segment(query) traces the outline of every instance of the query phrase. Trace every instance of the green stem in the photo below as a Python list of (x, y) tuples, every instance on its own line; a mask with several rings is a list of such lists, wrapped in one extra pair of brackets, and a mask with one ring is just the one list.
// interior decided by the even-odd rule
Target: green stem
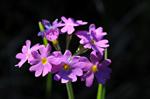
[(104, 85), (103, 84), (102, 95), (102, 99), (105, 99), (106, 89)]
[(102, 96), (103, 85), (102, 84), (98, 84), (98, 88), (97, 95), (97, 99), (103, 99)]
[(44, 45), (46, 46), (48, 43), (47, 39), (44, 37), (43, 40)]
[(108, 57), (108, 52), (106, 48), (104, 54), (104, 59), (107, 59)]
[[(41, 22), (39, 22), (39, 27), (41, 32), (44, 31), (44, 28)], [(46, 46), (48, 43), (47, 39), (44, 37), (43, 40), (44, 45)]]
[[(67, 82), (69, 83), (66, 83), (66, 86), (68, 95), (68, 99), (74, 99), (74, 95), (72, 86), (71, 82)], [(72, 35), (66, 35), (66, 50), (69, 49), (69, 45), (72, 38)]]
[[(47, 97), (49, 97), (51, 92), (52, 86), (52, 75), (50, 74), (48, 74), (46, 82), (46, 93)], [(39, 22), (39, 27), (40, 31), (44, 31), (44, 28), (41, 22)], [(44, 37), (43, 40), (43, 44), (46, 46), (48, 43), (47, 39)]]
[(72, 38), (72, 35), (67, 35), (66, 40), (66, 49), (69, 49), (69, 45)]
[(48, 74), (46, 81), (46, 94), (47, 98), (49, 98), (51, 93), (52, 83), (52, 75), (50, 74)]
[(69, 83), (66, 83), (66, 86), (68, 95), (68, 99), (74, 99), (73, 89), (72, 86), (71, 82), (67, 82)]

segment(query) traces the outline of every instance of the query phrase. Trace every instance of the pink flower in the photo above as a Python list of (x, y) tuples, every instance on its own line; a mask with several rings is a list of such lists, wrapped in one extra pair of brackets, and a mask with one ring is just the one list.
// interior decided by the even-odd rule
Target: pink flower
[(28, 69), (31, 71), (35, 71), (35, 76), (38, 77), (42, 74), (42, 76), (44, 76), (50, 72), (51, 72), (52, 68), (52, 64), (49, 62), (53, 60), (53, 57), (51, 56), (50, 55), (51, 48), (48, 44), (45, 48), (44, 44), (39, 50), (39, 52), (37, 51), (32, 52), (32, 54), (34, 58), (31, 62), (31, 64), (34, 64)]
[(97, 81), (97, 82), (103, 84), (107, 83), (106, 82), (110, 77), (111, 70), (108, 66), (110, 65), (111, 61), (110, 59), (106, 59), (102, 60), (102, 56), (101, 58), (99, 54), (98, 56), (98, 52), (97, 54), (96, 51), (92, 51), (94, 52), (91, 52), (90, 57), (90, 62), (89, 60), (85, 58), (84, 61), (85, 62), (84, 65), (83, 63), (85, 72), (83, 76), (82, 75), (82, 80), (85, 80), (86, 82), (86, 86), (89, 87), (93, 84), (94, 78), (95, 76)]
[(59, 67), (61, 67), (59, 71), (57, 71), (59, 72), (55, 74), (54, 79), (58, 81), (61, 80), (61, 83), (66, 83), (70, 81), (72, 82), (76, 82), (77, 80), (77, 76), (82, 76), (83, 74), (82, 67), (79, 61), (80, 57), (81, 56), (72, 56), (71, 52), (68, 50), (66, 50), (64, 54), (65, 55), (59, 56), (60, 62)]
[[(26, 40), (26, 46), (25, 44), (22, 48), (22, 53), (18, 53), (16, 56), (16, 58), (20, 60), (20, 62), (14, 66), (16, 66), (21, 67), (27, 60), (28, 62), (29, 64), (30, 62), (33, 58), (31, 54), (32, 51), (36, 51), (41, 47), (39, 46), (41, 45), (37, 44), (32, 47), (31, 46), (31, 41), (30, 40)], [(31, 47), (31, 48), (30, 49), (30, 47)]]
[(73, 33), (75, 31), (74, 27), (76, 26), (85, 25), (88, 23), (86, 22), (84, 22), (81, 20), (74, 21), (72, 18), (68, 18), (68, 19), (63, 16), (62, 18), (61, 16), (61, 18), (64, 23), (62, 23), (64, 27), (61, 29), (62, 34), (63, 33), (67, 32), (69, 35)]
[(81, 43), (84, 47), (85, 48), (92, 49), (97, 52), (100, 52), (103, 56), (104, 48), (105, 50), (108, 46), (109, 48), (108, 40), (103, 38), (106, 34), (107, 33), (102, 31), (104, 30), (100, 27), (96, 29), (95, 25), (93, 24), (92, 23), (89, 27), (89, 31), (80, 31), (76, 33), (78, 34), (76, 34), (80, 39), (80, 45)]

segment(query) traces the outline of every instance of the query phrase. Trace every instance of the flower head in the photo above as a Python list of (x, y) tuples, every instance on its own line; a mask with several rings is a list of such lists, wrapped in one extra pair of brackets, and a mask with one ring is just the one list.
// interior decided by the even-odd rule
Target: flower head
[(80, 44), (83, 44), (85, 49), (86, 48), (92, 49), (96, 51), (101, 53), (102, 55), (104, 50), (104, 49), (108, 47), (109, 46), (108, 41), (108, 40), (102, 38), (106, 35), (106, 33), (102, 31), (104, 30), (100, 27), (96, 29), (94, 24), (91, 24), (89, 27), (89, 31), (81, 31), (77, 32), (77, 36), (81, 39), (80, 42)]
[(31, 62), (32, 66), (28, 69), (31, 71), (35, 71), (35, 76), (38, 77), (42, 74), (42, 76), (44, 76), (50, 72), (51, 72), (52, 66), (53, 65), (49, 62), (52, 61), (52, 57), (50, 55), (51, 48), (50, 45), (45, 46), (43, 45), (39, 50), (39, 52), (37, 51), (32, 52), (33, 58), (34, 58)]
[(31, 41), (30, 40), (26, 40), (26, 46), (25, 44), (22, 48), (22, 52), (17, 54), (16, 57), (16, 58), (20, 60), (20, 62), (14, 66), (22, 67), (21, 66), (27, 61), (28, 61), (29, 64), (30, 62), (33, 58), (31, 53), (32, 51), (36, 51), (41, 47), (39, 46), (41, 45), (37, 44), (32, 47), (31, 46)]
[(83, 75), (82, 79), (86, 81), (86, 86), (89, 87), (92, 85), (94, 79), (94, 75), (95, 76), (98, 82), (98, 83), (105, 84), (106, 80), (110, 78), (111, 69), (108, 67), (111, 62), (111, 60), (107, 59), (106, 59), (102, 61), (99, 59), (99, 57), (95, 51), (93, 51), (90, 56), (90, 61), (92, 62), (89, 62), (87, 61), (88, 64), (86, 68), (85, 66), (86, 73)]
[(58, 27), (62, 26), (61, 25), (61, 23), (60, 21), (59, 23), (57, 18), (51, 25), (50, 22), (47, 20), (42, 20), (42, 24), (44, 25), (45, 29), (45, 30), (38, 33), (38, 36), (41, 36), (46, 37), (47, 40), (52, 41), (57, 39), (59, 35), (59, 31)]
[(70, 81), (73, 82), (77, 81), (77, 76), (81, 76), (83, 75), (82, 66), (78, 65), (80, 64), (79, 59), (81, 57), (77, 56), (72, 56), (71, 52), (68, 50), (67, 49), (63, 56), (60, 58), (61, 63), (60, 64), (61, 68), (59, 72), (56, 74), (55, 73), (54, 79), (56, 80), (60, 80), (61, 78), (61, 83), (66, 83)]
[(87, 24), (87, 22), (84, 22), (81, 20), (74, 21), (72, 18), (68, 18), (68, 19), (64, 17), (61, 17), (61, 18), (64, 23), (62, 23), (64, 27), (61, 29), (62, 34), (63, 33), (67, 32), (69, 35), (73, 33), (75, 31), (74, 27), (76, 26), (83, 25)]

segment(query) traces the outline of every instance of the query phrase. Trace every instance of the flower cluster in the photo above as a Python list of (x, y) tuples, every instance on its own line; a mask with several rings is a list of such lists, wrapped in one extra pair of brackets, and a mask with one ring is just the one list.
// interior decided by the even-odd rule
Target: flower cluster
[[(39, 44), (37, 44), (33, 46), (31, 46), (31, 41), (29, 40), (26, 41), (22, 48), (22, 52), (17, 54), (15, 57), (21, 61), (16, 65), (14, 66), (22, 67), (22, 65), (26, 62), (27, 62), (31, 65), (28, 71), (35, 72), (35, 77), (39, 77), (40, 75), (44, 76), (50, 73), (55, 75), (54, 76), (54, 80), (61, 81), (61, 83), (76, 82), (78, 78), (85, 82), (88, 87), (92, 85), (95, 76), (96, 80), (97, 79), (98, 83), (105, 84), (106, 80), (110, 78), (111, 69), (108, 67), (112, 61), (109, 59), (104, 58), (104, 51), (108, 46), (109, 48), (108, 40), (103, 38), (106, 34), (101, 27), (96, 28), (95, 24), (91, 24), (88, 31), (84, 30), (75, 32), (75, 27), (78, 26), (86, 25), (88, 23), (81, 20), (74, 20), (70, 18), (61, 17), (61, 21), (58, 21), (58, 19), (51, 23), (47, 20), (42, 20), (42, 24), (44, 29), (38, 33), (38, 36), (41, 36), (47, 40), (51, 42), (57, 41), (59, 36), (60, 36), (66, 33), (66, 35), (76, 35), (80, 40), (80, 48), (78, 48), (75, 54), (72, 54), (70, 50), (66, 49), (67, 50), (63, 53), (59, 50), (52, 51), (51, 45), (55, 45), (59, 46), (59, 44), (57, 43)], [(82, 54), (77, 52), (81, 52), (81, 46), (83, 52), (87, 52), (84, 50), (89, 50), (91, 51), (90, 56), (89, 58), (85, 57), (80, 55)]]

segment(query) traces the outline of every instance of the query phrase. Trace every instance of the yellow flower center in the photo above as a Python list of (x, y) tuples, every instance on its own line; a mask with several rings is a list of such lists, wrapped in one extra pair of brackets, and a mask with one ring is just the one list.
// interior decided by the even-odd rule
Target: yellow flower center
[(65, 70), (69, 70), (70, 68), (71, 67), (67, 64), (64, 64), (63, 69)]
[(47, 62), (47, 58), (42, 58), (42, 63), (44, 66)]
[(93, 65), (91, 69), (93, 71), (91, 72), (95, 72), (94, 73), (98, 71), (97, 65)]

